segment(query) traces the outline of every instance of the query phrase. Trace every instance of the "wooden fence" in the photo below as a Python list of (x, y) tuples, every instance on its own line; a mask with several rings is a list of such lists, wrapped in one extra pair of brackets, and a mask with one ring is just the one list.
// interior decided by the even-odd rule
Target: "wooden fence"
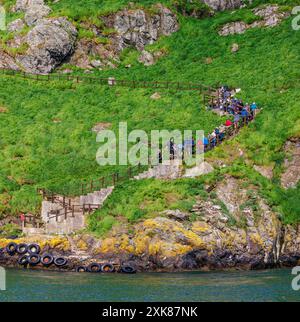
[(132, 178), (138, 175), (142, 171), (146, 170), (146, 168), (139, 164), (139, 165), (126, 168), (124, 171), (118, 171), (106, 176), (101, 177), (97, 179), (86, 180), (81, 182), (76, 185), (72, 186), (64, 187), (60, 190), (63, 192), (59, 194), (44, 188), (39, 188), (38, 191), (43, 197), (45, 199), (54, 203), (59, 203), (63, 206), (71, 206), (71, 201), (70, 196), (74, 196), (85, 195), (89, 193), (93, 193), (94, 191), (98, 191), (102, 189), (107, 188), (110, 186), (115, 186)]
[(217, 88), (199, 83), (187, 82), (161, 81), (128, 80), (116, 79), (112, 77), (108, 78), (104, 78), (93, 76), (72, 75), (68, 74), (49, 74), (45, 75), (41, 74), (35, 74), (13, 70), (7, 69), (0, 69), (0, 74), (8, 76), (12, 76), (21, 78), (26, 79), (38, 81), (71, 81), (77, 83), (83, 82), (91, 84), (113, 87), (115, 86), (133, 88), (149, 88), (157, 90), (191, 91), (195, 91), (202, 95), (205, 103), (208, 98), (209, 99), (218, 97)]

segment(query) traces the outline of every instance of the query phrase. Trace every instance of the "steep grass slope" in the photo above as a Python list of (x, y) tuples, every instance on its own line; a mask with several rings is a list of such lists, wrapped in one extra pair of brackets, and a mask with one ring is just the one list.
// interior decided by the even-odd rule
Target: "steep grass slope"
[[(180, 30), (170, 37), (163, 38), (154, 45), (148, 46), (148, 50), (163, 49), (167, 54), (153, 66), (147, 68), (137, 62), (137, 51), (128, 49), (123, 53), (121, 67), (116, 70), (108, 70), (94, 73), (104, 77), (113, 76), (117, 78), (145, 80), (167, 80), (201, 82), (208, 85), (225, 84), (242, 89), (240, 96), (247, 101), (255, 101), (264, 108), (253, 124), (242, 132), (238, 138), (213, 152), (208, 157), (212, 160), (218, 159), (229, 160), (230, 150), (238, 146), (244, 150), (248, 165), (239, 158), (230, 159), (230, 165), (222, 171), (249, 178), (258, 185), (271, 204), (281, 212), (286, 222), (294, 223), (300, 220), (300, 187), (283, 191), (278, 181), (284, 156), (281, 149), (288, 137), (300, 135), (299, 46), (299, 32), (292, 30), (290, 17), (275, 28), (254, 28), (241, 35), (222, 37), (216, 32), (223, 23), (239, 20), (251, 21), (255, 19), (250, 9), (241, 9), (234, 12), (224, 12), (200, 20), (179, 15)], [(110, 89), (82, 84), (64, 84), (60, 83), (44, 84), (19, 80), (0, 76), (0, 105), (8, 110), (0, 114), (0, 163), (0, 210), (3, 215), (29, 211), (37, 213), (41, 202), (34, 189), (39, 186), (61, 191), (63, 184), (71, 185), (83, 178), (96, 178), (103, 174), (115, 171), (114, 167), (100, 168), (95, 161), (97, 146), (95, 135), (89, 130), (96, 122), (110, 122), (115, 130), (119, 121), (128, 121), (130, 129), (196, 129), (210, 131), (223, 120), (205, 111), (197, 94), (183, 93), (162, 93), (162, 99), (154, 101), (149, 98), (153, 91), (145, 90)], [(91, 229), (101, 232), (109, 228), (119, 215), (134, 220), (162, 209), (160, 200), (171, 200), (166, 197), (174, 190), (178, 200), (188, 199), (189, 187), (198, 183), (186, 182), (163, 185), (149, 181), (121, 186), (115, 193), (115, 197), (110, 199), (106, 207), (91, 218)], [(53, 15), (67, 15), (76, 21), (85, 20), (92, 12), (92, 19), (97, 19), (97, 15), (119, 10), (129, 1), (83, 1), (76, 1), (62, 0), (56, 4), (49, 2), (53, 9)], [(262, 177), (252, 170), (251, 163), (263, 165), (276, 164), (276, 174), (272, 182)], [(290, 8), (300, 1), (275, 1)], [(238, 43), (241, 49), (233, 55), (230, 49), (233, 43)], [(168, 206), (181, 208), (187, 206), (172, 200)], [(138, 1), (139, 5), (148, 6), (157, 1)], [(221, 173), (216, 173), (212, 176), (216, 181)], [(212, 63), (206, 64), (207, 57), (212, 57)], [(170, 6), (171, 1), (160, 1)], [(268, 1), (256, 1), (255, 5)], [(129, 64), (133, 66), (129, 69), (124, 67)]]

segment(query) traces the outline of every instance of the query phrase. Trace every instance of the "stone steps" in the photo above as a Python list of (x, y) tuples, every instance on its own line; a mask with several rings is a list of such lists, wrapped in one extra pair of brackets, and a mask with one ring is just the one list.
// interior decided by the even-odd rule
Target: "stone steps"
[[(90, 213), (100, 208), (108, 197), (113, 191), (114, 187), (108, 187), (79, 197), (67, 199), (62, 197), (56, 197), (55, 202), (47, 201), (42, 201), (42, 206), (41, 217), (45, 224), (45, 234), (70, 234), (81, 229), (85, 228), (85, 213), (88, 212)], [(67, 214), (67, 218), (64, 217), (65, 210), (64, 203), (66, 206)], [(55, 212), (59, 212), (59, 216), (55, 217)], [(74, 213), (71, 212), (74, 210)]]

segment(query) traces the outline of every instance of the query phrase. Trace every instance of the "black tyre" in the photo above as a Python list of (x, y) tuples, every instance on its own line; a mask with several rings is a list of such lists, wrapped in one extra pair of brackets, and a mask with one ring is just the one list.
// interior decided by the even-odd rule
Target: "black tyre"
[(8, 254), (13, 255), (16, 253), (17, 248), (17, 244), (13, 242), (9, 243), (6, 247), (6, 250)]
[(28, 250), (29, 254), (39, 254), (40, 252), (40, 246), (37, 244), (29, 244), (28, 246)]
[(101, 265), (97, 263), (91, 263), (88, 267), (88, 269), (87, 267), (88, 272), (94, 273), (98, 273), (101, 272)]
[(28, 263), (32, 266), (34, 266), (40, 263), (41, 257), (37, 254), (32, 254), (28, 256)]
[(51, 266), (49, 265), (53, 264), (54, 260), (54, 257), (52, 255), (48, 254), (45, 254), (41, 256), (41, 263), (45, 266)]
[(116, 270), (115, 269), (113, 265), (109, 263), (106, 263), (102, 265), (101, 268), (101, 272), (106, 273), (112, 273)]
[(130, 274), (134, 274), (136, 273), (136, 269), (133, 267), (129, 265), (125, 265), (121, 267), (121, 272), (123, 273)]
[(87, 271), (86, 267), (84, 266), (79, 266), (77, 267), (76, 268), (76, 272), (82, 273)]
[(68, 262), (67, 259), (66, 259), (62, 257), (58, 257), (54, 259), (54, 263), (57, 267), (61, 267), (66, 266), (67, 262)]
[(17, 244), (16, 252), (21, 255), (25, 254), (26, 252), (27, 254), (28, 248), (27, 244), (22, 243), (18, 245)]
[(18, 258), (18, 264), (24, 266), (28, 264), (28, 256), (26, 255), (24, 255)]

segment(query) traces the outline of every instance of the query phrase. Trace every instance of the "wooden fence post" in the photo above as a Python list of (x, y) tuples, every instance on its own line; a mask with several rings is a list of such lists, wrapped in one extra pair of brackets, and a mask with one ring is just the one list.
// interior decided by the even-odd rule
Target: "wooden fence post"
[(132, 173), (131, 169), (132, 171), (131, 167), (129, 167), (127, 172), (128, 174), (128, 178), (131, 178), (132, 174)]

